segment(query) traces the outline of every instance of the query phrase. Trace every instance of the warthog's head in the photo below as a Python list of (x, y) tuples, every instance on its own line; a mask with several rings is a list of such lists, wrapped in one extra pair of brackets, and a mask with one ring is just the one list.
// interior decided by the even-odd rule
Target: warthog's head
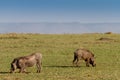
[(16, 60), (15, 62), (14, 60), (11, 64), (10, 74), (11, 73), (13, 73), (17, 68)]
[(90, 64), (94, 67), (96, 66), (96, 64), (93, 56), (90, 60)]

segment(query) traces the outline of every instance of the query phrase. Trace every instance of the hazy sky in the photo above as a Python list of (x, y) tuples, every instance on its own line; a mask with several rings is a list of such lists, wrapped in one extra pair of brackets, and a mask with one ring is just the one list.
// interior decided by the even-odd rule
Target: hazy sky
[(104, 22), (102, 23), (111, 22), (120, 22), (120, 0), (0, 0), (0, 23), (5, 22), (3, 23), (10, 22), (45, 22), (74, 22), (89, 23)]
[(107, 32), (120, 33), (120, 23), (0, 23), (0, 33), (9, 33), (13, 32), (18, 33), (36, 33), (51, 34), (56, 34), (71, 33), (69, 34), (76, 33), (103, 33)]

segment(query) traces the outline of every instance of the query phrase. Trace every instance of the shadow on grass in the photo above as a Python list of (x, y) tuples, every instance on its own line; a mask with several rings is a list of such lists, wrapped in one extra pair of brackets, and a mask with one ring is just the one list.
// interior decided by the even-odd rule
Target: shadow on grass
[[(11, 74), (18, 73), (20, 72), (9, 73), (11, 72), (0, 72), (0, 74)], [(32, 72), (30, 72), (25, 72), (25, 74), (28, 74)], [(24, 74), (24, 73), (23, 72), (23, 74)]]
[(42, 66), (44, 67), (48, 67), (59, 68), (76, 68), (85, 67), (83, 66)]
[(0, 74), (10, 74), (10, 72), (0, 72)]

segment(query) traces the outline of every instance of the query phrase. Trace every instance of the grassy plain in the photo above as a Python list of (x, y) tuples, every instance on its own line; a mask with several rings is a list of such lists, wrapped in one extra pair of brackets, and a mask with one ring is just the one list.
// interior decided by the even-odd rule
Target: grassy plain
[[(99, 33), (93, 34), (29, 34), (18, 34), (13, 33), (9, 34), (0, 34), (0, 80), (120, 80), (120, 34), (97, 34)], [(42, 71), (39, 75), (39, 73), (36, 73), (36, 68), (35, 66), (31, 68), (27, 68), (28, 74), (23, 73), (23, 74), (17, 72), (12, 74), (9, 73), (10, 68), (10, 64), (13, 59), (13, 58), (30, 54), (34, 52), (41, 52), (43, 55), (43, 60)], [(73, 52), (78, 48), (79, 48), (82, 47), (86, 48), (90, 50), (95, 54), (96, 58), (96, 67), (86, 67), (84, 61), (81, 61), (81, 63), (79, 67), (76, 67), (72, 65), (73, 56)], [(110, 38), (114, 40), (97, 40), (101, 38), (101, 37)]]

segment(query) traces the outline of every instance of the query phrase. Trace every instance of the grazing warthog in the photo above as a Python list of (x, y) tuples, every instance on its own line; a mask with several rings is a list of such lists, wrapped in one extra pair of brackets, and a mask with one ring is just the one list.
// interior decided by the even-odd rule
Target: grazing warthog
[(37, 72), (40, 73), (42, 64), (42, 54), (38, 53), (34, 53), (32, 54), (27, 56), (19, 57), (16, 58), (12, 61), (11, 66), (10, 72), (12, 73), (17, 69), (19, 69), (20, 74), (21, 73), (26, 72), (25, 68), (26, 70), (26, 67), (31, 67), (35, 65), (36, 63), (37, 68)]
[[(81, 49), (77, 49), (74, 53), (74, 56), (73, 65), (74, 63), (78, 66), (78, 63), (80, 59), (81, 59), (85, 60), (86, 64), (86, 65), (88, 68), (90, 63), (93, 67), (96, 66), (94, 59), (94, 54), (90, 51), (86, 49), (80, 48)], [(75, 63), (76, 59), (78, 61)]]

